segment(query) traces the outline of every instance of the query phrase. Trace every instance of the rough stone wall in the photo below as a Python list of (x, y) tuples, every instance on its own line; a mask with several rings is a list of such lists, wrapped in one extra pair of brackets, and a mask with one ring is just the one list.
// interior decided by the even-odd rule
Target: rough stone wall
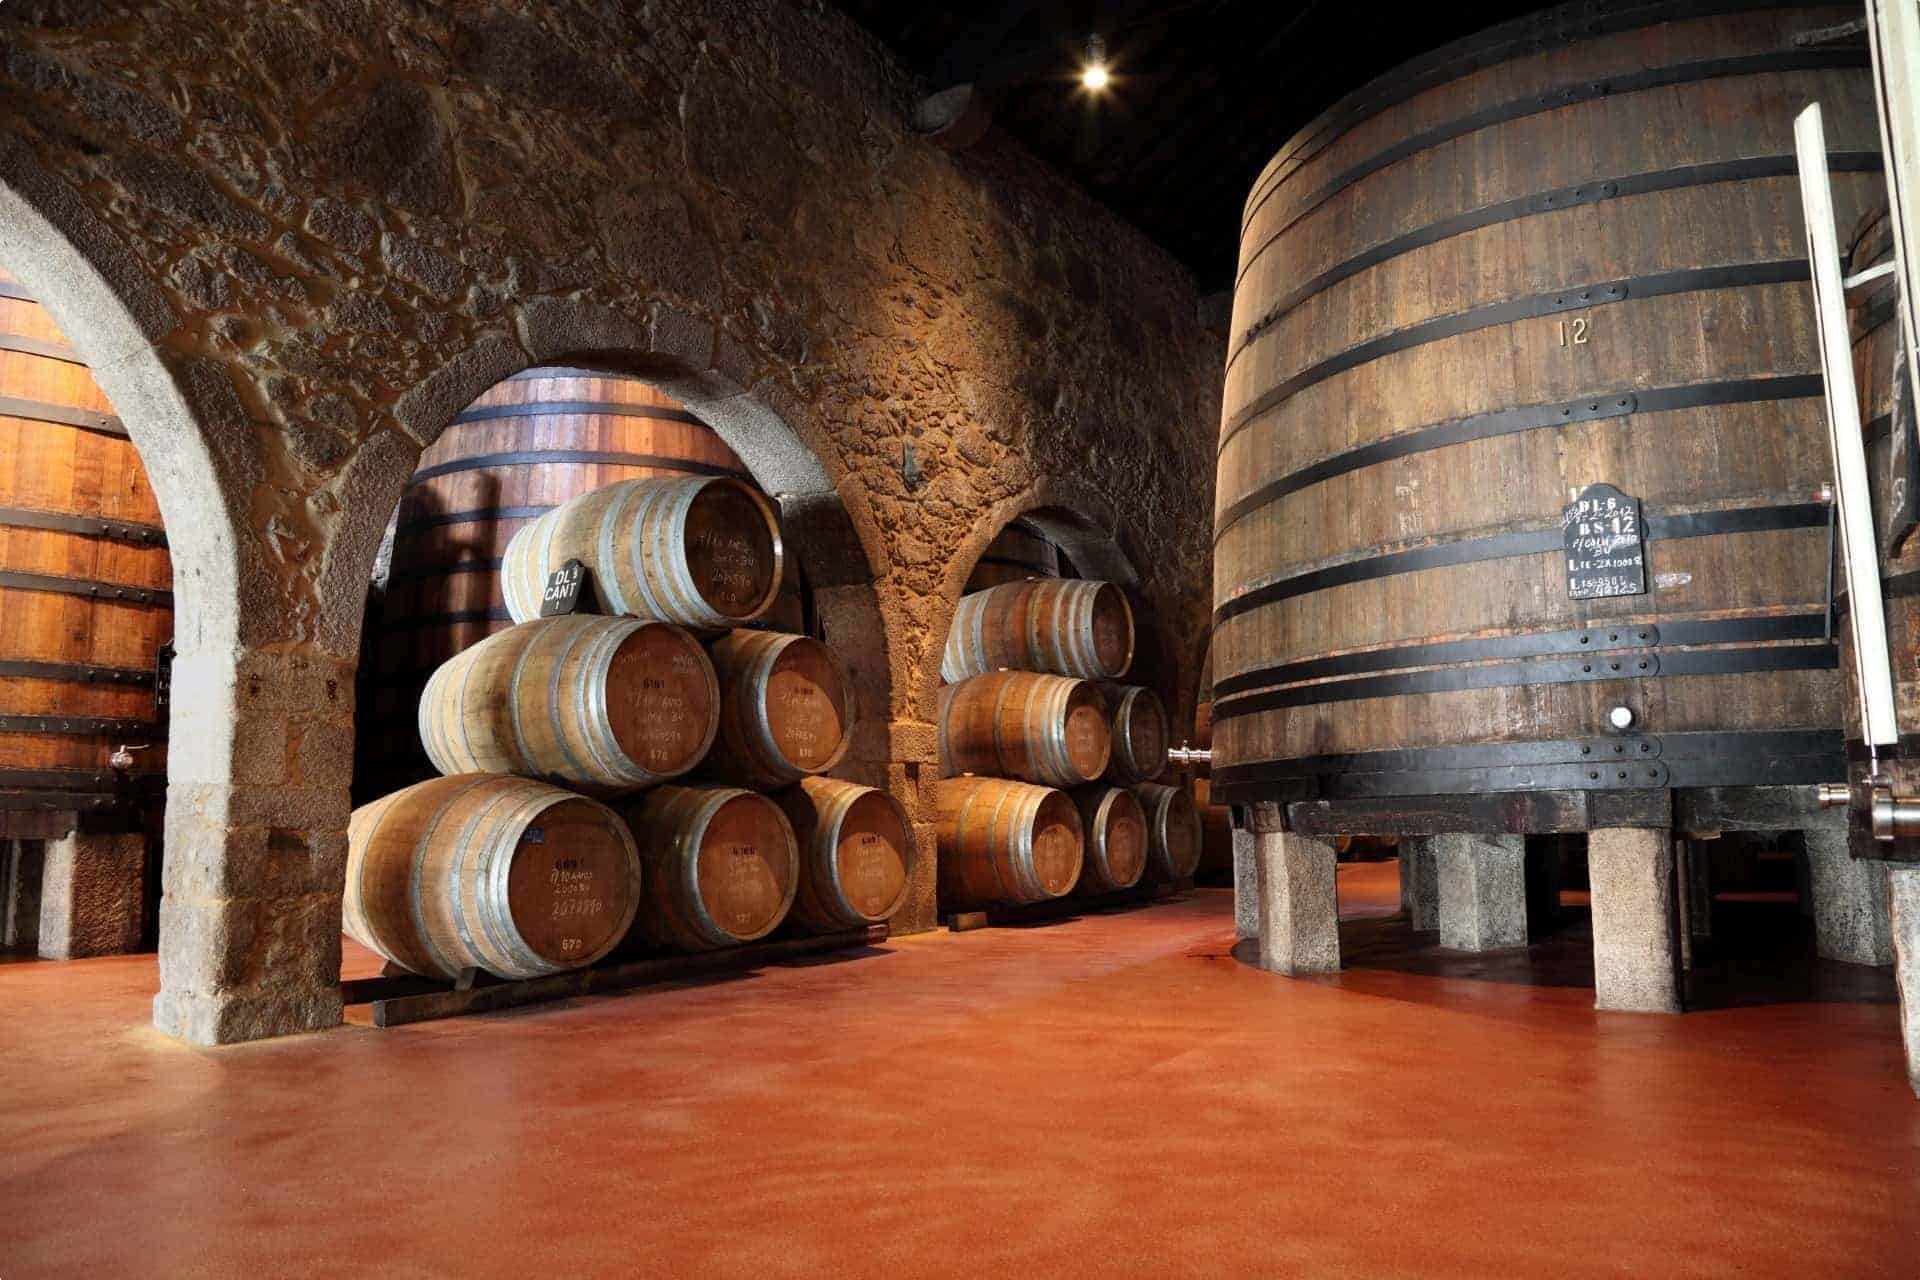
[[(1177, 264), (1016, 148), (1000, 140), (950, 156), (914, 136), (905, 122), (917, 89), (874, 41), (829, 6), (781, 1), (13, 0), (0, 7), (0, 257), (46, 298), (111, 395), (147, 459), (175, 547), (183, 669), (243, 723), (186, 754), (169, 817), (170, 893), (164, 927), (162, 1022), (202, 1039), (235, 1038), (337, 1018), (307, 952), (333, 895), (346, 782), (339, 725), (349, 713), (367, 573), (388, 515), (421, 447), (481, 390), (528, 364), (575, 358), (655, 376), (704, 414), (782, 500), (813, 578), (829, 596), (829, 637), (851, 649), (877, 727), (856, 751), (861, 767), (929, 816), (917, 768), (933, 758), (928, 722), (948, 617), (973, 558), (1009, 517), (1044, 500), (1081, 507), (1141, 575), (1140, 594), (1172, 655), (1198, 654), (1206, 624), (1220, 341), (1199, 326), (1192, 282)], [(317, 678), (348, 700), (265, 706), (255, 682), (270, 669), (304, 690)], [(287, 954), (187, 962), (164, 934), (218, 956), (267, 935)], [(255, 738), (285, 744), (278, 782), (248, 771)]]

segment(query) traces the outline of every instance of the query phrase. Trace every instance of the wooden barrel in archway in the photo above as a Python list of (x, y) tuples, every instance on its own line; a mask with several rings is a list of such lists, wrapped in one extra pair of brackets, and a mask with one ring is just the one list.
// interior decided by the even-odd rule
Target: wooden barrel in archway
[(1840, 682), (1826, 624), (1828, 508), (1818, 497), (1829, 467), (1792, 127), (1802, 104), (1822, 102), (1842, 220), (1878, 198), (1879, 141), (1864, 48), (1805, 44), (1803, 33), (1838, 22), (1838, 9), (1755, 4), (1733, 13), (1658, 4), (1588, 27), (1584, 9), (1558, 9), (1462, 40), (1355, 92), (1282, 149), (1246, 204), (1217, 465), (1213, 798), (1237, 802), (1819, 782), (1842, 777)]
[[(507, 378), (478, 399), (424, 452), (397, 514), (391, 569), (376, 632), (365, 646), (375, 666), (369, 706), (362, 711), (360, 788), (373, 794), (433, 773), (414, 731), (417, 701), (429, 675), (445, 660), (510, 624), (498, 571), (508, 543), (519, 529), (566, 500), (617, 482), (647, 476), (731, 476), (752, 482), (738, 456), (681, 405), (638, 378), (565, 367), (542, 367)], [(773, 611), (785, 619), (804, 616), (804, 586), (796, 572)]]
[(964, 589), (964, 593), (972, 593), (1005, 583), (1021, 581), (1031, 578), (1056, 578), (1062, 576), (1062, 560), (1058, 548), (1041, 532), (1019, 519), (1007, 525), (988, 545), (977, 561)]
[[(165, 769), (164, 726), (155, 702), (156, 656), (172, 634), (171, 566), (157, 503), (137, 453), (112, 407), (51, 317), (16, 283), (0, 274), (0, 811), (157, 813)], [(109, 760), (119, 746), (134, 748), (131, 768), (115, 771)]]

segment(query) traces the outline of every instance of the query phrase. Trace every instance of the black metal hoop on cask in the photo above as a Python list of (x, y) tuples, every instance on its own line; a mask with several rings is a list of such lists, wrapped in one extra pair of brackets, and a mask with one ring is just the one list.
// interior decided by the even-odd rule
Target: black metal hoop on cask
[[(1833, 22), (1817, 5), (1650, 4), (1603, 15), (1572, 5), (1482, 33), (1380, 78), (1303, 130), (1262, 173), (1248, 200), (1218, 454), (1212, 787), (1215, 802), (1379, 803), (1392, 797), (1663, 793), (1676, 788), (1758, 787), (1837, 779), (1840, 684), (1828, 618), (1824, 418), (1793, 163), (1792, 104), (1822, 100), (1842, 213), (1872, 202), (1879, 141), (1862, 50), (1807, 47), (1795, 35)], [(1633, 571), (1612, 580), (1579, 558), (1576, 498), (1596, 491), (1625, 501), (1636, 517)], [(1610, 755), (1620, 725), (1634, 733), (1632, 763)], [(1578, 746), (1607, 742), (1610, 771)]]

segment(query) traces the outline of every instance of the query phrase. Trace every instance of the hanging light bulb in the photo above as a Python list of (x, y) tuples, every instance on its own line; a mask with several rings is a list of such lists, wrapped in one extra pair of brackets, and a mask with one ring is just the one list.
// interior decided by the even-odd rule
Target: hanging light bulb
[(1081, 76), (1083, 86), (1093, 92), (1101, 92), (1110, 82), (1110, 76), (1106, 60), (1106, 48), (1104, 40), (1098, 33), (1088, 35), (1086, 46), (1086, 56)]

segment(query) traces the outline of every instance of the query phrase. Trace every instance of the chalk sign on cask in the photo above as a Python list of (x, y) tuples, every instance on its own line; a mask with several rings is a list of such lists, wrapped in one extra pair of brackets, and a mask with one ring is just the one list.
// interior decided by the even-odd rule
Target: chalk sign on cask
[(578, 610), (585, 582), (586, 568), (578, 558), (571, 558), (550, 574), (543, 592), (539, 616), (544, 618), (570, 615)]
[(1592, 599), (1644, 594), (1646, 587), (1644, 528), (1639, 501), (1608, 484), (1588, 485), (1563, 512), (1561, 522), (1567, 571), (1568, 593), (1571, 599)]

